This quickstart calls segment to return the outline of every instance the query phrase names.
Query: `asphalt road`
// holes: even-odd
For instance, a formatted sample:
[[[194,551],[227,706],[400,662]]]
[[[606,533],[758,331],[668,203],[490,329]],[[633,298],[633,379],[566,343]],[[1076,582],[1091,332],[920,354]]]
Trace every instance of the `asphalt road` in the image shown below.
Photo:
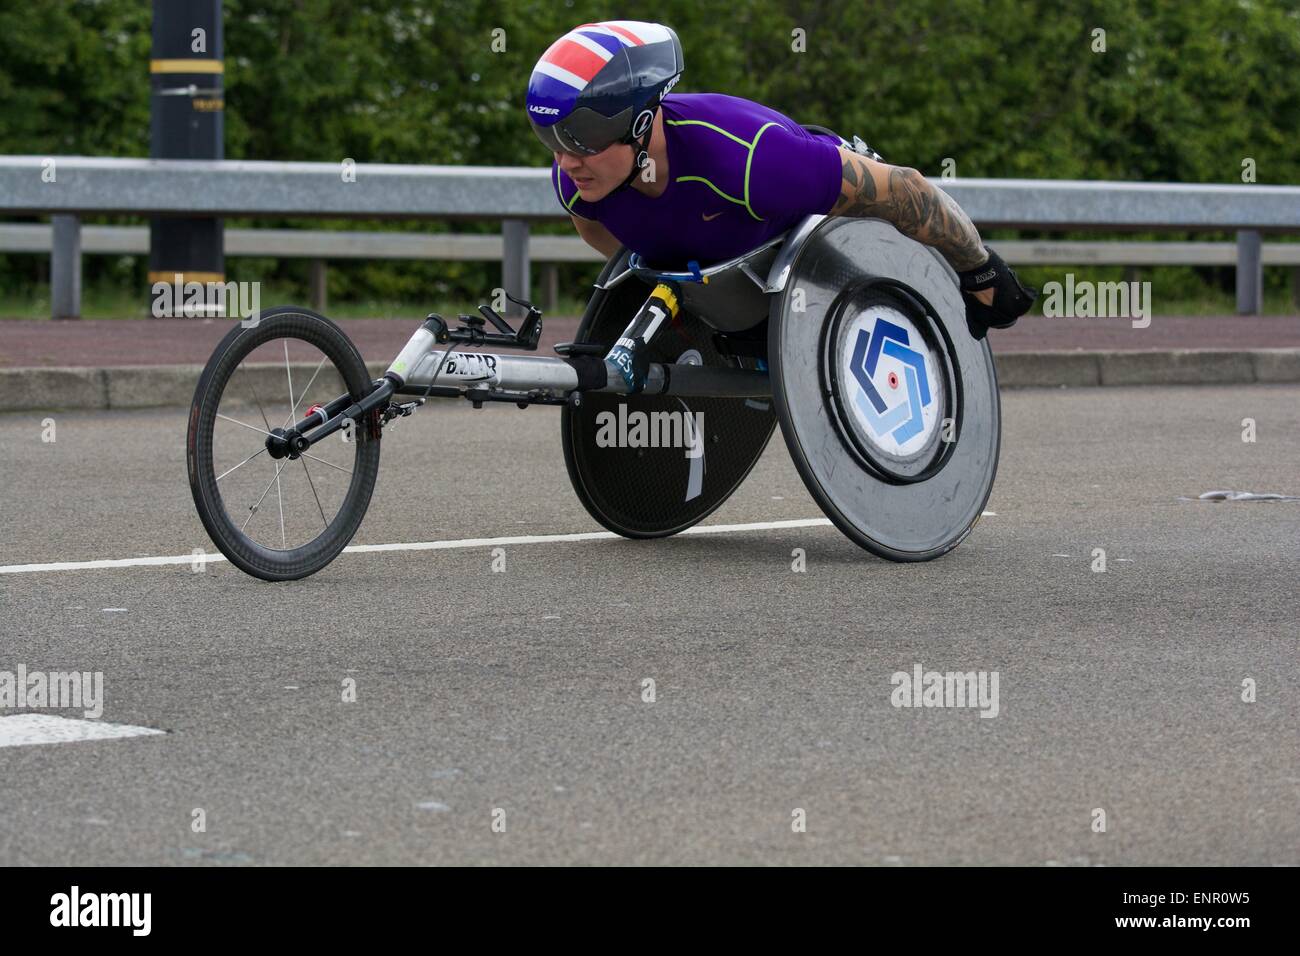
[[[267,586],[224,563],[0,574],[0,669],[103,671],[104,720],[167,731],[131,739],[0,747],[0,864],[447,864],[451,863],[1300,864],[1300,502],[1180,502],[1215,488],[1300,495],[1300,387],[1025,390],[1004,394],[1004,452],[989,514],[955,553],[925,565],[889,565],[821,526],[681,536],[663,542],[553,541],[505,547],[506,571],[494,574],[489,547],[349,554],[304,582]],[[0,415],[0,565],[182,554],[210,546],[192,507],[183,462],[184,411],[55,414],[56,442],[41,442],[43,415]],[[379,485],[357,544],[598,531],[570,490],[558,444],[558,411],[444,404],[419,413],[385,437]],[[748,480],[710,525],[821,517],[777,437]],[[893,707],[891,674],[923,670],[998,672],[998,710]],[[792,549],[806,549],[807,572],[791,571]],[[1242,442],[1242,419],[1255,419],[1258,440]],[[1093,548],[1106,549],[1107,571],[1093,572]],[[345,680],[355,681],[356,702],[342,700]],[[1247,677],[1258,699],[1241,700]]]

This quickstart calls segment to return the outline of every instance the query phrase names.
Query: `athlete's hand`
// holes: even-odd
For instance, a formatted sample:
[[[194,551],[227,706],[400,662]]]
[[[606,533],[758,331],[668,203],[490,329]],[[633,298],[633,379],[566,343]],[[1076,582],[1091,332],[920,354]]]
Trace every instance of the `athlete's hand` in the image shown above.
[[[967,308],[967,321],[970,334],[978,340],[984,338],[989,328],[1008,328],[1027,312],[1037,297],[1038,290],[1022,285],[1014,271],[994,252],[989,249],[989,259],[977,268],[958,273]]]

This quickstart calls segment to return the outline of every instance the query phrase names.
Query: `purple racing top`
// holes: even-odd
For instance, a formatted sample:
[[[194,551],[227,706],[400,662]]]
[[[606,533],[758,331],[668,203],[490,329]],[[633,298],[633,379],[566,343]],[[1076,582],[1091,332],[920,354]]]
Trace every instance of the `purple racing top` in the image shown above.
[[[693,259],[703,266],[739,255],[792,227],[808,214],[827,214],[840,195],[842,169],[837,138],[810,133],[786,116],[761,104],[722,93],[670,94],[662,102],[669,182],[661,196],[654,199],[628,187],[591,204],[581,199],[574,182],[553,163],[552,180],[561,204],[574,215],[601,223],[628,248],[659,269],[682,269]]]

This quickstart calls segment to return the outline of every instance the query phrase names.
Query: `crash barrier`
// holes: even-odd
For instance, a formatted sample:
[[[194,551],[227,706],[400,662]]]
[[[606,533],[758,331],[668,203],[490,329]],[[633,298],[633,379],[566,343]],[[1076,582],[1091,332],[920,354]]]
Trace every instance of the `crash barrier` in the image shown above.
[[[51,215],[51,302],[55,316],[79,315],[82,217],[106,214],[425,219],[501,221],[503,288],[524,299],[530,294],[530,221],[563,220],[545,168],[421,166],[402,165],[122,159],[94,157],[0,156],[0,215]],[[983,229],[1150,231],[1236,231],[1237,312],[1257,315],[1262,299],[1263,233],[1300,232],[1300,187],[1251,184],[1188,184],[1039,180],[943,179],[938,181]]]

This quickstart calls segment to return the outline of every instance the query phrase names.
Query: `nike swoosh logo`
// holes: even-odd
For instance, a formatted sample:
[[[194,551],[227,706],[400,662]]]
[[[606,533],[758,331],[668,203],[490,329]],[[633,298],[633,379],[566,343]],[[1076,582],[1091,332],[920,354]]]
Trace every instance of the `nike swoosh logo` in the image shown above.
[[[712,219],[716,218],[722,214],[721,212],[710,215],[702,215],[703,221],[711,221]]]

